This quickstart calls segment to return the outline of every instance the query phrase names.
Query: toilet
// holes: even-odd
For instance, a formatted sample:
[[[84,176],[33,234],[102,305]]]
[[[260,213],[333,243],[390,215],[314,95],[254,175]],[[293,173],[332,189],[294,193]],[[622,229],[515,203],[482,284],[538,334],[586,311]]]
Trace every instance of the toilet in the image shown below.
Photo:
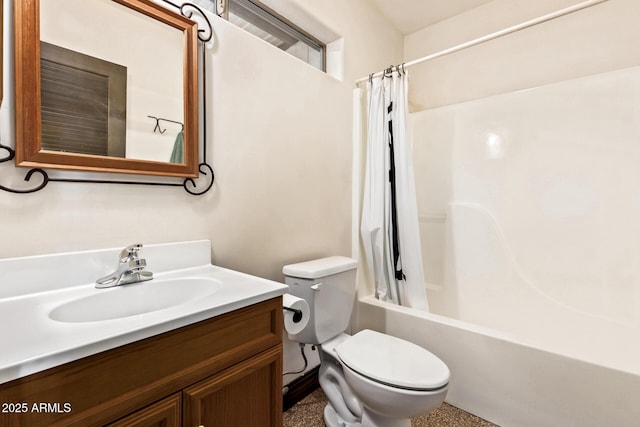
[[[324,422],[329,427],[410,427],[410,417],[422,415],[436,408],[443,402],[447,392],[449,379],[449,369],[439,358],[420,346],[398,338],[370,330],[363,330],[351,336],[345,333],[350,321],[355,294],[357,261],[347,257],[335,256],[284,266],[283,271],[290,294],[306,300],[310,309],[309,322],[303,330],[295,334],[288,334],[292,341],[319,346],[320,359],[319,382],[329,401],[324,411]]]

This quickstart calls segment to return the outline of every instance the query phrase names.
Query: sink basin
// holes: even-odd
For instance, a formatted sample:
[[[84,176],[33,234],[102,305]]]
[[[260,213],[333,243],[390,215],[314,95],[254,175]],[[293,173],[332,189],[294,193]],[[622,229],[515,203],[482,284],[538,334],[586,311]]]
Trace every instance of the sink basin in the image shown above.
[[[191,278],[169,279],[161,280],[155,279],[150,281],[120,286],[108,289],[95,290],[93,294],[70,301],[56,307],[48,314],[51,319],[57,321],[71,323],[92,322],[124,318],[152,312],[173,307],[208,296],[214,293],[221,287],[221,283],[215,279],[195,277]]]

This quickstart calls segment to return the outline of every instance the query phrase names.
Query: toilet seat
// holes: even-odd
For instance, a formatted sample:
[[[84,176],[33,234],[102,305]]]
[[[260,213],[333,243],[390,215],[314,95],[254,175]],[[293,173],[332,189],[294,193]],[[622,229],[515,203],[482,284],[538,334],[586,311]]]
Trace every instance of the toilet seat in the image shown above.
[[[338,344],[335,349],[336,353],[341,361],[350,369],[361,375],[379,383],[398,388],[420,391],[433,391],[447,386],[449,381],[449,369],[440,359],[422,347],[399,338],[369,330],[363,330]]]

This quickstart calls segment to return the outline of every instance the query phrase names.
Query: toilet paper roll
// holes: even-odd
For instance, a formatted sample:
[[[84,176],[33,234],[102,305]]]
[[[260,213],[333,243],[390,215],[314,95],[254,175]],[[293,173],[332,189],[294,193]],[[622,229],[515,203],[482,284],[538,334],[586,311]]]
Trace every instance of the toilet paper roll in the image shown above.
[[[289,294],[283,294],[284,327],[288,334],[296,334],[302,331],[306,326],[309,320],[310,314],[309,306],[306,301],[302,299]],[[284,308],[288,308],[294,310],[298,310],[298,312],[291,311]],[[299,313],[303,314],[302,315],[301,319]]]

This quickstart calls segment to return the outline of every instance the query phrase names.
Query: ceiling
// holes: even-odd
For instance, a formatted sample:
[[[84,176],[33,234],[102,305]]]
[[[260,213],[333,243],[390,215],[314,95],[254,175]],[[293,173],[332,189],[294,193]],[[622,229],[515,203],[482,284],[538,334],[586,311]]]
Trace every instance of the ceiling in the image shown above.
[[[493,0],[395,0],[391,1],[385,0],[368,0],[378,8],[403,35],[409,34],[442,20],[449,18],[486,3],[488,3]]]

